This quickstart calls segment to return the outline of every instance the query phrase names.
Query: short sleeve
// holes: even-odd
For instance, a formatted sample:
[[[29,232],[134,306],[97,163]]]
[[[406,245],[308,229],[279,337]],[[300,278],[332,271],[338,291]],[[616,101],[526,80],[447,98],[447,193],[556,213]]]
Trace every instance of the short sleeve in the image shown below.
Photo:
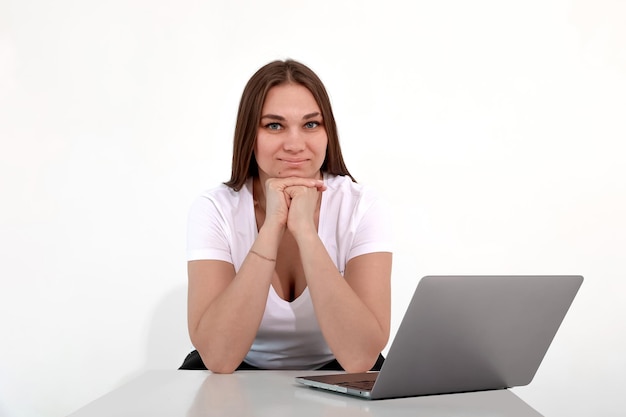
[[[214,200],[204,195],[197,198],[192,204],[188,214],[187,237],[187,260],[220,260],[233,263],[230,244],[232,232],[224,215]]]
[[[379,252],[393,252],[393,232],[391,212],[388,205],[374,193],[370,192],[364,193],[361,198],[355,209],[354,218],[357,221],[354,238],[350,251],[348,253],[348,259],[368,253]]]

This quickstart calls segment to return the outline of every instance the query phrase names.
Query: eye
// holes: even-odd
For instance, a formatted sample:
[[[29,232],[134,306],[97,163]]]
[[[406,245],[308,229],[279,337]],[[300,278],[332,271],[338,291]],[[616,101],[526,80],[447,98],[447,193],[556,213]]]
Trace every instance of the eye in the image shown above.
[[[315,121],[311,121],[309,122],[308,122],[303,126],[307,129],[313,129],[319,126],[320,126],[320,122]]]
[[[282,129],[282,125],[281,124],[276,122],[271,122],[273,123],[266,124],[265,127],[266,128],[270,130],[278,130]]]

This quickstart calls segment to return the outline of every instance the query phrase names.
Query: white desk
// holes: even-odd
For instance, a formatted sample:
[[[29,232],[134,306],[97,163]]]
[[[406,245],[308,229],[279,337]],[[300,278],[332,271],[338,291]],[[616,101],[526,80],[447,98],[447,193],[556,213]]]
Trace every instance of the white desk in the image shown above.
[[[403,416],[420,417],[454,416],[473,417],[540,417],[542,416],[509,390],[503,390],[372,401],[319,391],[296,383],[293,377],[325,372],[289,371],[239,371],[229,375],[219,375],[204,371],[165,370],[147,372],[136,379],[87,405],[69,416],[71,417],[124,416],[158,417],[232,416],[305,417],[309,416],[342,417],[380,416],[385,417]]]

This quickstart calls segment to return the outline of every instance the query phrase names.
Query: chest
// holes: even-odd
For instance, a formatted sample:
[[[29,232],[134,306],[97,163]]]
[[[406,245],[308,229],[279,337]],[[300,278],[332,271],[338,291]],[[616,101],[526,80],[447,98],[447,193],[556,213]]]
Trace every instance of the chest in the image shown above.
[[[307,285],[297,244],[290,232],[286,231],[279,247],[276,260],[276,266],[272,284],[277,294],[283,299],[291,302],[301,295]]]
[[[294,237],[288,230],[285,230],[276,257],[276,265],[272,281],[272,285],[278,296],[284,300],[291,302],[300,296],[307,287],[306,279],[303,268],[299,249]],[[255,217],[258,230],[262,226],[265,219],[264,211],[255,209]],[[315,217],[316,226],[319,225],[319,212]]]

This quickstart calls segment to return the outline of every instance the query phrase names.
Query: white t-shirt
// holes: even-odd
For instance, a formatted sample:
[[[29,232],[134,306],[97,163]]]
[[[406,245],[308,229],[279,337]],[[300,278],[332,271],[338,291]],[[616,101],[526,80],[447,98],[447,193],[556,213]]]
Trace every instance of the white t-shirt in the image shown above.
[[[339,272],[343,275],[347,263],[351,258],[367,253],[392,251],[391,217],[389,211],[372,190],[354,182],[348,177],[324,174],[324,178],[327,188],[322,194],[318,230],[318,234]],[[205,192],[191,205],[188,222],[187,260],[221,260],[233,264],[235,271],[239,270],[258,234],[253,203],[252,182],[251,177],[238,193],[223,184]],[[265,369],[315,369],[335,359],[323,337],[315,316],[308,288],[293,302],[284,301],[270,286],[265,312],[254,342],[245,359],[249,364]]]

